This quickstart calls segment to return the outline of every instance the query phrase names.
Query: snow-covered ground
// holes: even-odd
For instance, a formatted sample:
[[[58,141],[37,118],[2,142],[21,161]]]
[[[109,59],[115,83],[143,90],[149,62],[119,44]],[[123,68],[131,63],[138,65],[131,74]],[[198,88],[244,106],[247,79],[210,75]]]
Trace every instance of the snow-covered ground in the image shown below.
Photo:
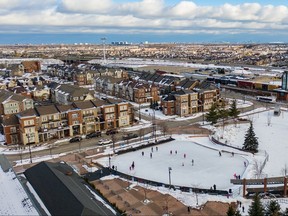
[[[279,116],[273,115],[273,110],[262,112],[245,117],[253,121],[254,130],[257,137],[258,137],[260,154],[266,151],[269,156],[269,159],[263,171],[268,177],[279,176],[283,175],[282,170],[286,164],[288,167],[288,159],[287,154],[288,150],[287,137],[286,135],[288,126],[288,112],[283,110]],[[249,126],[248,122],[247,124],[242,124],[225,126],[224,134],[220,126],[216,131],[215,137],[219,138],[224,144],[227,140],[227,144],[233,145],[241,148],[243,146],[244,138],[246,132]]]
[[[176,141],[161,145],[158,152],[154,150],[152,159],[150,159],[151,148],[144,149],[144,157],[141,156],[142,150],[126,154],[113,157],[112,161],[117,166],[119,171],[144,178],[150,170],[155,170],[158,175],[148,175],[153,180],[168,183],[167,172],[168,166],[172,167],[174,178],[173,183],[177,185],[189,186],[196,185],[207,188],[214,184],[219,185],[219,189],[226,189],[230,187],[229,180],[235,174],[248,178],[255,178],[255,173],[253,169],[255,162],[263,163],[266,158],[269,158],[264,169],[264,176],[270,177],[283,175],[283,167],[288,164],[286,134],[288,118],[288,111],[282,111],[280,116],[273,115],[273,110],[257,109],[257,113],[247,116],[241,117],[252,120],[254,125],[256,136],[259,137],[259,153],[254,155],[231,148],[214,144],[206,137],[193,137],[186,135],[175,135]],[[208,127],[215,130],[214,138],[234,147],[242,148],[245,134],[249,126],[248,122],[235,125],[224,126],[224,132],[222,126],[215,128]],[[128,170],[133,160],[139,169]],[[105,158],[100,162],[107,166],[108,161]],[[227,153],[222,153],[222,157],[218,157],[218,151],[229,152]],[[246,172],[243,166],[245,160],[248,165]],[[191,162],[193,158],[195,165],[192,167]],[[234,157],[231,157],[232,152],[236,153]],[[179,151],[176,156],[175,150]],[[171,149],[173,154],[169,155]],[[183,158],[185,152],[186,159]],[[209,178],[210,174],[214,178]]]
[[[169,143],[158,145],[158,151],[153,146],[153,153],[151,147],[121,155],[112,156],[111,165],[117,166],[117,170],[132,175],[161,182],[169,183],[169,178],[168,167],[172,167],[171,174],[171,180],[172,184],[192,187],[209,188],[215,183],[218,189],[225,189],[232,188],[233,192],[233,198],[229,198],[221,196],[214,196],[203,194],[198,194],[198,205],[204,204],[207,200],[216,201],[230,202],[236,199],[241,201],[246,209],[243,215],[247,215],[247,211],[252,201],[241,197],[242,193],[240,186],[231,186],[230,181],[235,173],[243,178],[255,178],[255,171],[254,164],[258,162],[262,163],[268,156],[268,160],[264,168],[264,175],[270,177],[283,175],[282,169],[288,164],[286,134],[288,122],[288,112],[283,109],[280,116],[275,116],[272,110],[266,110],[266,108],[260,108],[253,111],[243,114],[241,118],[246,118],[253,121],[256,136],[259,137],[259,153],[254,155],[246,152],[225,146],[215,144],[210,141],[208,137],[195,137],[183,134],[173,136],[176,140]],[[243,146],[244,136],[249,126],[249,122],[240,124],[225,126],[224,131],[222,125],[214,129],[215,133],[214,136],[224,143],[240,148]],[[186,193],[179,191],[168,190],[160,187],[153,188],[163,193],[169,193],[184,203],[188,205],[196,206],[196,194]],[[288,207],[287,200],[283,198],[279,200],[282,210]],[[108,157],[97,160],[105,166],[108,166]],[[135,164],[134,170],[129,170],[133,160]],[[219,150],[222,154],[221,158],[219,155]],[[192,166],[192,158],[194,161],[194,166]],[[152,159],[149,157],[152,151]],[[246,161],[247,167],[243,166]],[[143,150],[144,156],[141,155]],[[169,153],[172,149],[172,154]],[[177,154],[174,153],[177,149]],[[183,157],[186,153],[186,158]]]
[[[209,189],[215,183],[218,189],[228,189],[231,187],[230,180],[235,173],[242,175],[245,171],[244,162],[245,160],[242,155],[235,154],[233,158],[231,154],[222,152],[222,156],[219,156],[219,152],[218,148],[207,148],[197,144],[198,142],[206,144],[211,141],[207,138],[191,138],[188,136],[181,135],[179,136],[175,136],[176,140],[171,142],[160,145],[158,145],[158,152],[154,146],[153,149],[153,153],[151,148],[147,148],[133,152],[112,157],[111,162],[112,165],[117,166],[117,170],[131,175],[168,184],[169,183],[168,172],[168,167],[172,167],[171,176],[172,185],[186,186],[191,187],[205,188]],[[107,158],[102,158],[97,161],[108,167],[108,162]],[[129,170],[129,168],[134,160],[135,166],[134,170]],[[194,160],[194,165],[192,165],[192,160]],[[144,156],[142,156],[142,151],[144,152]],[[152,153],[152,158],[150,157],[150,153]],[[171,150],[173,154],[169,154]]]

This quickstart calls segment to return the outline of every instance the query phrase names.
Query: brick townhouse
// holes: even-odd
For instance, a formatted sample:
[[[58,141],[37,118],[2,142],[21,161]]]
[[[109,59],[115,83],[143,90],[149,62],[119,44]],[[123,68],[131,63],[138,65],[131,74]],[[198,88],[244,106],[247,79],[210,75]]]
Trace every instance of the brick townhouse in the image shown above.
[[[112,128],[128,126],[128,125],[133,124],[133,112],[132,105],[126,102],[112,101],[104,102],[106,101],[93,101],[75,102],[69,105],[55,105],[41,106],[26,110],[15,115],[8,115],[3,117],[2,122],[2,128],[4,133],[6,144],[35,144],[47,141],[53,139],[58,139],[66,137],[71,137],[77,135],[84,135],[96,131],[103,131]]]
[[[181,90],[167,95],[161,98],[161,105],[163,114],[167,115],[171,115],[188,116],[192,114],[196,113],[200,111],[207,111],[211,108],[212,104],[218,101],[219,99],[219,90],[217,89],[209,88],[211,89],[206,89],[190,90]]]

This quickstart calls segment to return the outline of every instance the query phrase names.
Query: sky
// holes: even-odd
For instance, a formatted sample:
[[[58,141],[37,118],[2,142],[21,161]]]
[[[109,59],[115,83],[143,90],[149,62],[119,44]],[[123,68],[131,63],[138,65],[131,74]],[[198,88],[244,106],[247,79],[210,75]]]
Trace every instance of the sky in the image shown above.
[[[195,1],[185,0],[180,1],[172,0],[47,0],[43,1],[35,0],[0,0],[0,40],[2,35],[11,34],[20,35],[24,33],[37,34],[95,34],[109,38],[110,35],[123,35],[127,38],[133,40],[138,36],[144,39],[152,39],[154,35],[159,40],[186,40],[195,40],[194,36],[218,40],[229,41],[232,37],[236,40],[261,40],[280,41],[287,40],[288,30],[288,11],[287,0],[277,0],[273,1],[263,0],[240,1],[194,0]]]

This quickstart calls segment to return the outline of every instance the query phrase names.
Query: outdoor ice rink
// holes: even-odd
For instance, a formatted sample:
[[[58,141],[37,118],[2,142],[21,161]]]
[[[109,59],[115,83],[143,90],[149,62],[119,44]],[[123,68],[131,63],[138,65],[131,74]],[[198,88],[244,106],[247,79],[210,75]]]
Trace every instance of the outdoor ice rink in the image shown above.
[[[171,167],[171,184],[173,185],[203,188],[208,189],[215,184],[218,189],[227,189],[231,188],[230,179],[233,178],[234,173],[241,176],[245,170],[244,163],[245,159],[236,153],[233,157],[231,153],[222,153],[222,156],[219,156],[219,151],[199,145],[192,141],[186,141],[176,140],[158,145],[158,152],[155,145],[153,148],[153,153],[151,147],[120,155],[113,156],[111,159],[111,166],[117,166],[118,171],[134,176],[159,182],[169,183],[169,175],[168,168]],[[97,160],[97,161],[105,166],[109,166],[108,157]],[[136,168],[130,170],[133,160]],[[209,142],[208,138],[202,138],[203,142]],[[192,158],[194,160],[194,164],[192,167]],[[152,153],[152,158],[150,157],[150,153]],[[171,150],[173,154],[169,154]],[[142,152],[144,152],[144,156],[142,156]],[[186,158],[184,158],[184,154],[186,154]]]

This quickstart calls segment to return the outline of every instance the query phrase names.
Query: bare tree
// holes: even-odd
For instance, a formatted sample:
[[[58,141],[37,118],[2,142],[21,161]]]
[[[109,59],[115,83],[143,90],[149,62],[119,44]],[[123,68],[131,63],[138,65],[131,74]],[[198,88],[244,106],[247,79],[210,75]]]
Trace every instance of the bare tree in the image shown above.
[[[263,169],[262,165],[260,161],[254,160],[253,169],[255,177],[256,178],[258,179],[262,177],[263,175]]]
[[[285,164],[281,171],[284,176],[287,176],[288,174],[288,168],[287,164]]]
[[[160,129],[163,135],[165,136],[168,132],[169,129],[167,124],[165,123],[167,122],[161,122],[160,124],[159,122]]]
[[[147,198],[147,193],[150,191],[148,190],[152,187],[147,183],[146,183],[142,186],[144,193],[144,203],[148,203],[149,201]]]
[[[140,142],[141,141],[142,141],[145,134],[145,129],[143,128],[141,128],[138,133],[139,133]]]
[[[271,121],[272,117],[270,113],[271,112],[268,112],[267,119],[267,125],[270,126],[271,125]]]
[[[111,135],[112,145],[113,153],[115,153],[115,143],[117,142],[117,138],[116,138],[115,134],[113,134]]]
[[[164,194],[163,201],[164,202],[163,205],[164,203],[163,208],[164,213],[163,211],[164,214],[162,215],[168,215],[166,216],[170,215],[169,212],[169,198],[170,198],[169,194]]]

